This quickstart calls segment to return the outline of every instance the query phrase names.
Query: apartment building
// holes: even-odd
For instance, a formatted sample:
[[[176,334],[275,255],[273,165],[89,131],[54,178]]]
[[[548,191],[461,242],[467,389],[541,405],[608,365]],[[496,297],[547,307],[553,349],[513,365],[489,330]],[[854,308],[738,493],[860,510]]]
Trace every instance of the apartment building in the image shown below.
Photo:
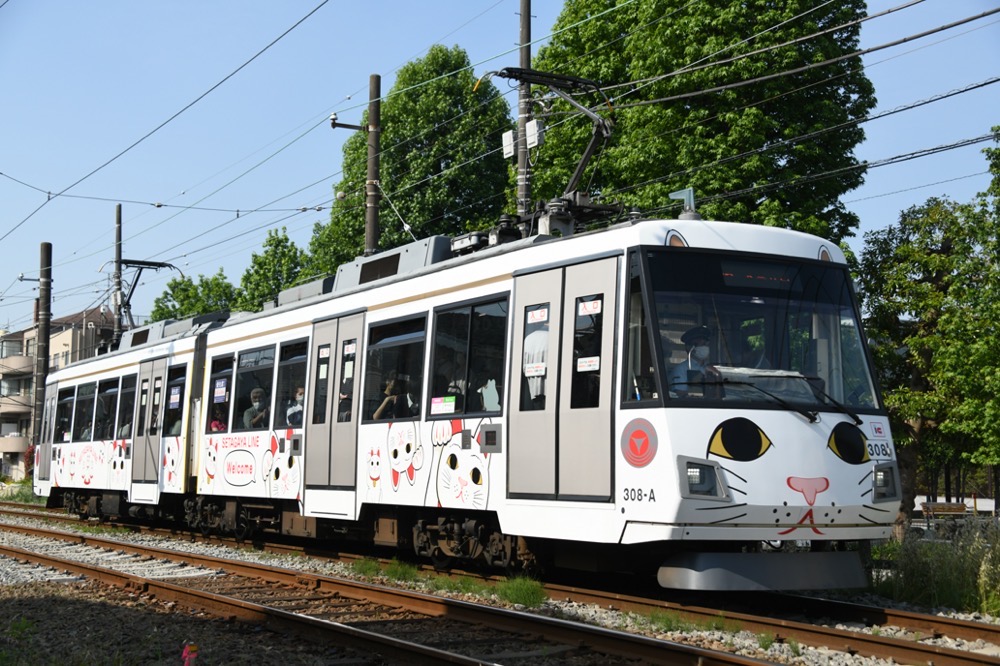
[[[25,456],[33,439],[34,409],[34,378],[37,354],[37,325],[20,331],[8,332],[0,330],[0,458],[0,479],[22,480],[31,466],[26,464]],[[74,361],[94,356],[106,351],[112,336],[113,322],[111,313],[104,308],[85,310],[69,316],[53,319],[50,326],[49,370],[52,371]]]

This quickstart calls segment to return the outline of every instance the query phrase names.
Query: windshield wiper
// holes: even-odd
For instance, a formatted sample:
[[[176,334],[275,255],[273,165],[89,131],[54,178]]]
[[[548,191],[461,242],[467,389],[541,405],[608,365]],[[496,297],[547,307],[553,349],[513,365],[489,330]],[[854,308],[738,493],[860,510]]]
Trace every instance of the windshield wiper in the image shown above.
[[[861,425],[863,421],[858,414],[842,403],[831,396],[818,386],[818,382],[823,381],[817,377],[805,377],[806,381],[814,393],[826,400],[825,401],[853,419],[856,425]]]
[[[795,411],[807,419],[810,423],[814,423],[818,421],[818,413],[796,405],[773,393],[764,389],[752,382],[737,380],[732,380],[724,378],[722,383],[729,385],[738,385],[751,387],[769,397],[779,404],[791,410]]]

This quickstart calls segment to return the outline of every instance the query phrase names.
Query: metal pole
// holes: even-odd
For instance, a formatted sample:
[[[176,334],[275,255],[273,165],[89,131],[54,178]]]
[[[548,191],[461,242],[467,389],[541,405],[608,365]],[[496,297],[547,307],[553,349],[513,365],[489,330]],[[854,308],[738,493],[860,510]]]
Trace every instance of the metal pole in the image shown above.
[[[117,349],[122,335],[122,314],[121,310],[122,298],[122,208],[121,204],[116,204],[116,234],[112,300],[114,319],[112,349]]]
[[[380,76],[373,73],[370,77],[370,85],[367,146],[368,150],[366,191],[365,232],[365,256],[371,256],[377,252],[380,233],[379,220],[380,185],[379,181],[380,121]]]
[[[36,447],[40,445],[40,436],[45,397],[45,386],[49,365],[50,328],[51,312],[51,289],[52,247],[51,243],[43,242],[40,247],[40,271],[38,305],[38,311],[34,385],[34,402],[32,432],[32,440]]]
[[[530,84],[521,80],[519,87],[518,105],[517,154],[518,165],[517,180],[517,213],[522,218],[526,218],[530,214],[531,202],[531,171],[528,156],[526,129],[531,114],[530,99]],[[531,5],[530,0],[520,0],[520,68],[529,70],[531,66]]]

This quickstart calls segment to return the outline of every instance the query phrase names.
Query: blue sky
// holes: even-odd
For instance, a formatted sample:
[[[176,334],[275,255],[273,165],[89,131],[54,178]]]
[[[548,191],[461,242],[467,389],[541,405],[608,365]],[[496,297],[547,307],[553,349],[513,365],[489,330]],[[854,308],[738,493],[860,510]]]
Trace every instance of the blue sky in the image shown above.
[[[437,42],[467,50],[477,74],[518,64],[519,0],[371,0],[365,3],[330,0],[239,72],[124,155],[50,202],[47,193],[59,193],[131,146],[225,78],[317,7],[322,0],[131,1],[0,0],[0,299],[0,330],[30,327],[36,283],[17,278],[38,276],[40,242],[53,243],[54,316],[102,304],[110,284],[116,202],[123,202],[124,258],[170,262],[191,277],[223,271],[235,285],[270,229],[284,226],[297,245],[307,247],[314,223],[328,221],[328,210],[300,212],[301,208],[327,207],[340,176],[341,146],[349,131],[330,129],[327,117],[336,110],[342,122],[357,123],[367,102],[369,74],[381,74],[383,95],[392,88],[395,71]],[[879,101],[878,112],[913,103],[1000,75],[1000,18],[998,14],[943,33],[872,54],[864,60]],[[863,234],[895,222],[900,211],[938,195],[966,202],[989,184],[980,144],[869,171],[865,185],[843,199],[862,221],[851,247],[860,252]],[[856,151],[861,159],[880,160],[985,134],[1000,121],[1000,83],[865,125],[868,140]],[[865,24],[861,34],[864,48],[890,42],[998,7],[996,0],[927,1]],[[140,322],[175,271],[145,272],[133,298],[133,312]],[[532,37],[543,43],[563,3],[534,0]],[[904,2],[869,2],[870,14]]]

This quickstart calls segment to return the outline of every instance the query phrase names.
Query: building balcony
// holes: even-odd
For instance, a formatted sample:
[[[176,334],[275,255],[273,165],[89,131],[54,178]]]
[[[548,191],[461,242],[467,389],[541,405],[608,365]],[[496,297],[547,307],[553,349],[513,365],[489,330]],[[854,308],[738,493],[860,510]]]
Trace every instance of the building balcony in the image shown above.
[[[30,441],[28,437],[8,436],[6,437],[0,437],[0,453],[23,453],[27,451]]]
[[[11,417],[23,417],[31,413],[33,405],[33,398],[29,395],[12,395],[10,396],[0,396],[0,416]]]
[[[0,375],[4,376],[15,375],[32,374],[35,368],[35,361],[34,357],[22,355],[13,355],[0,358]]]

